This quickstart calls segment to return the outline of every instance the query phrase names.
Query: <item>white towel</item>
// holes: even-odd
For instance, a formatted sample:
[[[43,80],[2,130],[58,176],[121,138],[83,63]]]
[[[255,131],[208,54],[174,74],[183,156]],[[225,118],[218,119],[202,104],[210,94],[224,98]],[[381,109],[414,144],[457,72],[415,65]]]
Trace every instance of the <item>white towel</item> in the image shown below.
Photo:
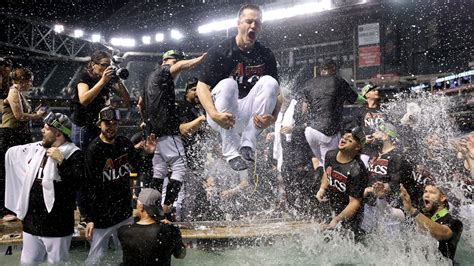
[[[5,189],[5,206],[9,209],[16,213],[17,217],[22,220],[27,215],[29,198],[31,188],[40,168],[41,163],[47,150],[43,147],[41,141],[24,145],[15,146],[9,149],[5,155],[6,186]],[[54,184],[54,180],[61,181],[57,167],[58,163],[49,156],[43,168],[43,177],[42,184],[43,188],[44,202],[48,212],[52,210],[55,201]],[[58,148],[63,155],[66,160],[76,151],[80,149],[72,143],[66,142]]]
[[[274,143],[273,148],[273,158],[277,160],[277,168],[281,173],[281,168],[283,160],[283,154],[281,142],[281,136],[280,132],[282,127],[290,127],[288,126],[294,127],[295,122],[293,117],[295,109],[297,102],[296,100],[292,99],[287,108],[284,112],[280,112],[275,123]],[[291,141],[291,134],[286,134],[286,138],[287,142]]]

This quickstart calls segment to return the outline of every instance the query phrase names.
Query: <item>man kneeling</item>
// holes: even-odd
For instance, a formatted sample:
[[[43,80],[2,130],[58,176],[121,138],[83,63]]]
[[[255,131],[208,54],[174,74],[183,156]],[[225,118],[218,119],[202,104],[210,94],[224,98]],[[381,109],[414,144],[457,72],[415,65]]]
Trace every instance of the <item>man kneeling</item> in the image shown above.
[[[182,241],[180,230],[177,226],[171,224],[166,220],[164,220],[164,214],[161,205],[161,195],[157,190],[146,188],[140,192],[137,205],[138,217],[138,221],[134,224],[122,226],[118,231],[118,237],[121,243],[123,252],[123,265],[170,265],[172,254],[175,258],[182,259],[186,256],[186,249]]]

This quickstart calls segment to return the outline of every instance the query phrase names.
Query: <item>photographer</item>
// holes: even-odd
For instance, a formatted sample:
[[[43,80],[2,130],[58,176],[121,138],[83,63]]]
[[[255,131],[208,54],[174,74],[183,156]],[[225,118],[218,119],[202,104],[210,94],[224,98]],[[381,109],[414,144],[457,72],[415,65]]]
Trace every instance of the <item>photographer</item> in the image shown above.
[[[126,88],[122,81],[117,75],[115,67],[111,65],[111,57],[106,51],[97,51],[92,54],[91,59],[86,68],[79,76],[72,103],[73,109],[71,119],[73,123],[71,140],[82,150],[86,150],[91,141],[100,133],[95,123],[101,109],[110,105],[110,94],[113,90],[128,106],[130,97]]]

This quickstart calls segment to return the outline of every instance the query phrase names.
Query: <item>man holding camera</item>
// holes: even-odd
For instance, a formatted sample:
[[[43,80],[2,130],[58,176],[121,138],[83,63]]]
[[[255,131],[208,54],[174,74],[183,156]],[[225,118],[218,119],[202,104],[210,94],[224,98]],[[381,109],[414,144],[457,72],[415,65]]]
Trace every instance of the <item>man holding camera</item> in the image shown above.
[[[75,190],[84,180],[84,162],[83,153],[70,141],[71,129],[71,123],[68,117],[59,113],[49,113],[44,120],[44,126],[42,130],[42,141],[13,147],[6,152],[6,207],[15,212],[18,218],[22,220],[23,230],[23,249],[21,255],[21,264],[38,264],[46,261],[55,265],[68,259],[70,244],[74,230]]]
[[[143,113],[147,133],[153,133],[158,137],[157,146],[153,160],[153,178],[152,186],[161,191],[164,183],[164,179],[168,174],[168,168],[170,167],[172,172],[169,183],[166,188],[166,194],[163,208],[165,213],[170,213],[172,205],[176,199],[181,188],[184,176],[186,172],[185,153],[182,141],[179,135],[179,121],[178,112],[175,102],[175,87],[174,80],[180,72],[189,69],[202,62],[206,54],[190,60],[183,60],[184,56],[181,51],[173,50],[169,50],[163,54],[163,63],[155,69],[148,78],[148,84],[144,91],[141,109]]]

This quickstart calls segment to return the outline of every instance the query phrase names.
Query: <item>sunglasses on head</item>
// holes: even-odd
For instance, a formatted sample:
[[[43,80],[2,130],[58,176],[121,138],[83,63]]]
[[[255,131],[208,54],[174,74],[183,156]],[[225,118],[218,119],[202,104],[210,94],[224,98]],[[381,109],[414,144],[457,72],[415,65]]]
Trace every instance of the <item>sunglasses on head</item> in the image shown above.
[[[43,120],[44,123],[51,127],[55,128],[59,130],[67,136],[70,137],[71,133],[71,130],[63,125],[62,124],[54,113],[50,112]]]
[[[99,114],[99,121],[106,121],[115,120],[119,120],[116,111],[114,109],[110,108],[111,109],[106,109],[101,111]]]

